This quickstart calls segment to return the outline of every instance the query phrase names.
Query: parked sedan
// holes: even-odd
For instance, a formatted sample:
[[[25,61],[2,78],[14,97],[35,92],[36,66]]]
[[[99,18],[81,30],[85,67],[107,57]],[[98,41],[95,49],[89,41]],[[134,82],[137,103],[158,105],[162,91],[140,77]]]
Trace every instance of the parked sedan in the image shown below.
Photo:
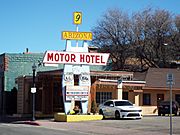
[[[170,114],[170,101],[161,101],[158,106],[158,116],[161,116],[161,113],[164,117],[165,114]],[[172,101],[172,114],[176,115],[177,117],[179,105],[176,101]],[[180,113],[179,114],[180,116]]]
[[[137,107],[133,106],[133,105],[130,101],[126,100],[109,100],[107,101],[102,104],[100,104],[99,109],[99,114],[101,114],[105,117],[115,117],[116,119],[123,118],[124,118],[141,119],[142,117],[142,109],[139,107]]]

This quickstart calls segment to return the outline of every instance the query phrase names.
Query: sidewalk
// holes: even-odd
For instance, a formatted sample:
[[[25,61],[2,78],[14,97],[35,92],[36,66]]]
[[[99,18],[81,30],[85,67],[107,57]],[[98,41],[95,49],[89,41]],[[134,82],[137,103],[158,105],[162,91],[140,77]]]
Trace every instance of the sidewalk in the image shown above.
[[[104,126],[103,121],[96,121],[90,122],[92,121],[74,122],[55,122],[53,118],[49,119],[38,119],[34,121],[20,119],[16,118],[6,117],[6,121],[3,122],[6,122],[14,124],[26,124],[34,126],[38,126],[42,128],[53,129],[51,130],[67,131],[71,131],[75,133],[91,134],[95,134],[110,135],[120,135],[118,134],[127,135],[151,135],[153,134],[164,135],[163,133],[155,132],[149,132],[139,131],[141,130],[119,128],[120,127],[112,126],[105,125]]]
[[[100,130],[99,126],[94,125],[90,122],[69,122],[55,122],[54,119],[36,119],[35,121],[31,121],[27,119],[14,117],[6,116],[5,118],[4,116],[2,120],[1,118],[1,122],[3,123],[20,124],[25,124],[35,126],[39,126],[43,128],[46,128],[56,130],[64,131],[69,130],[75,132],[79,132],[87,134],[99,134],[99,133],[103,134],[114,135],[119,134],[119,132],[124,133],[126,132],[122,130],[124,129],[119,129],[117,130],[121,130],[117,132],[114,128],[112,131],[112,128],[108,127],[101,127],[101,129]]]

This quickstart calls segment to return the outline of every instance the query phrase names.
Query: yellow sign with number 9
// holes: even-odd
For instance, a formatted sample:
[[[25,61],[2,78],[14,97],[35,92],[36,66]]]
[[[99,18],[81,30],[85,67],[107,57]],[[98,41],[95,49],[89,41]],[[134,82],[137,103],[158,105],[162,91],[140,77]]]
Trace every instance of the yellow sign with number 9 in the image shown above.
[[[82,22],[82,13],[80,12],[74,12],[73,16],[73,20],[74,24],[81,24]]]

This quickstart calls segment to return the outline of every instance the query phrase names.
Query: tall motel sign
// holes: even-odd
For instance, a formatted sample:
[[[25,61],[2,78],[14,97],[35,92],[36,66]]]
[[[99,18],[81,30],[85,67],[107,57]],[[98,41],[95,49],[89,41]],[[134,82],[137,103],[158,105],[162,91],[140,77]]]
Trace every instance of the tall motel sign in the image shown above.
[[[46,51],[44,57],[43,63],[48,64],[64,64],[62,88],[64,107],[65,113],[68,114],[72,109],[72,102],[76,101],[80,101],[82,109],[82,113],[87,113],[88,106],[88,102],[90,91],[91,82],[90,75],[90,65],[106,65],[109,57],[109,53],[89,53],[88,50],[88,45],[87,41],[93,40],[92,39],[92,33],[90,32],[79,32],[78,29],[78,25],[81,24],[82,20],[82,13],[80,12],[74,12],[73,15],[73,21],[76,26],[76,31],[63,31],[62,34],[62,39],[67,41],[66,42],[66,47],[65,51]],[[78,85],[75,85],[74,82],[75,76],[79,76],[79,81]],[[82,40],[83,41],[81,46],[78,46],[78,40]],[[72,40],[76,40],[76,45],[72,45],[71,39]]]

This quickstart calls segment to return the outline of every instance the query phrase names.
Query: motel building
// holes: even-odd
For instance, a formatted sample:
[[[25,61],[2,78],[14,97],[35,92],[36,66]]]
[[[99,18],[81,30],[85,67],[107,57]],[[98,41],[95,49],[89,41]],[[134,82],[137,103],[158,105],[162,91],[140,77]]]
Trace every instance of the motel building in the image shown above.
[[[17,114],[23,116],[32,115],[32,99],[31,88],[33,84],[32,73],[32,66],[35,60],[37,66],[35,82],[36,83],[35,106],[36,115],[52,115],[56,112],[65,112],[64,107],[63,95],[62,91],[63,69],[63,64],[59,64],[53,67],[45,66],[37,62],[43,60],[44,53],[31,53],[27,51],[23,53],[6,53],[0,55],[0,93],[1,113],[10,114]],[[157,115],[157,105],[160,100],[169,100],[169,94],[170,90],[166,83],[167,75],[169,72],[174,74],[174,83],[172,87],[173,99],[180,103],[180,70],[176,68],[171,69],[165,68],[150,68],[145,72],[141,73],[141,72],[112,71],[109,63],[105,66],[98,66],[90,65],[90,82],[91,80],[90,91],[88,97],[88,113],[91,109],[91,104],[94,100],[98,104],[99,104],[109,99],[128,99],[134,104],[141,107],[143,111],[143,115]],[[74,79],[74,86],[78,85],[79,80],[87,80],[87,78],[79,75],[81,74],[73,75]],[[96,53],[96,49],[92,47],[88,47],[89,53]],[[119,83],[118,80],[122,80],[122,83]],[[18,91],[14,95],[14,90]]]
[[[170,72],[174,74],[174,84],[172,88],[173,99],[180,103],[180,73],[179,69],[167,69],[163,68],[161,69],[155,68],[151,68],[147,71],[142,73],[138,72],[115,71],[107,70],[102,70],[108,67],[108,65],[103,67],[91,66],[90,75],[91,86],[90,87],[90,91],[88,95],[88,107],[87,112],[90,113],[91,109],[92,102],[96,102],[98,105],[109,99],[125,99],[131,101],[134,105],[142,107],[143,115],[157,115],[157,105],[159,101],[164,100],[169,100],[169,95],[170,90],[166,83],[167,74]],[[63,80],[63,69],[56,70],[46,71],[41,71],[37,72],[36,77],[36,85],[37,91],[35,95],[36,102],[35,107],[36,112],[36,116],[53,116],[54,113],[59,112],[65,112],[63,96],[62,84]],[[32,106],[31,95],[30,91],[32,84],[32,76],[20,76],[15,80],[18,86],[17,99],[17,114],[24,115],[31,114]],[[74,81],[73,79],[74,86],[79,86],[79,81],[87,81],[87,77],[82,77],[80,73],[73,75]],[[77,100],[77,104],[80,104],[81,100]]]

